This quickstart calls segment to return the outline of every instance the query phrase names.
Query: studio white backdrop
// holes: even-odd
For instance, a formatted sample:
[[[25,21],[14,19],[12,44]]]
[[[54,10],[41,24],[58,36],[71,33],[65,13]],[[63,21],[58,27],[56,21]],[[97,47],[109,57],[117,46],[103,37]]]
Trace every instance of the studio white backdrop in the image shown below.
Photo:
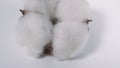
[[[80,59],[69,61],[64,61],[60,62],[51,57],[47,57],[43,59],[34,59],[28,56],[27,53],[26,49],[24,47],[20,46],[16,43],[15,34],[15,29],[17,22],[18,18],[22,15],[21,14],[19,11],[20,8],[23,8],[24,2],[24,0],[0,0],[0,68],[120,68],[120,0],[88,0],[90,4],[91,10],[90,18],[94,21],[89,25],[90,29],[90,38],[86,47],[83,53],[79,58]]]

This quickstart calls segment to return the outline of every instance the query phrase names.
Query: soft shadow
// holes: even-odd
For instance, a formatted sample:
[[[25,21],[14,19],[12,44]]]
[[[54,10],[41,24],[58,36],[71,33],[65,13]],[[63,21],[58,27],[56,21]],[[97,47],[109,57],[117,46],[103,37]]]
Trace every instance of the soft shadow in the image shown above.
[[[79,58],[83,58],[87,57],[91,54],[97,51],[100,46],[101,41],[103,33],[105,28],[104,15],[103,16],[102,12],[97,11],[93,10],[92,9],[91,14],[89,18],[93,20],[93,22],[89,24],[90,30],[90,37],[88,41],[88,43],[83,52],[79,57]]]

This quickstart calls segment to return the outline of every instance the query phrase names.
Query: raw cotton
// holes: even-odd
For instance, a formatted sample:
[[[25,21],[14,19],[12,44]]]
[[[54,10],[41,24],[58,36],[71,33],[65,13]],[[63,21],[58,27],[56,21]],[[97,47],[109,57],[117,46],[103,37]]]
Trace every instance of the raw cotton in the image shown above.
[[[25,4],[25,6],[23,10],[19,10],[22,12],[23,16],[19,19],[19,23],[17,25],[17,38],[18,42],[22,45],[25,45],[28,49],[30,55],[36,58],[39,58],[44,56],[45,55],[51,55],[55,57],[56,59],[61,60],[66,60],[78,57],[81,53],[85,46],[89,37],[89,29],[88,24],[92,21],[88,19],[89,9],[89,5],[87,1],[85,0],[27,0]]]

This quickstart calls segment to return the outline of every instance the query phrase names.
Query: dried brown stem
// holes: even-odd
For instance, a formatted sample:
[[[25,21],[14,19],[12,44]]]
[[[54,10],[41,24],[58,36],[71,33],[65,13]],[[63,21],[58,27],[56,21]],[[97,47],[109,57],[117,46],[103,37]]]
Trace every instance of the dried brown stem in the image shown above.
[[[23,15],[27,14],[25,13],[29,11],[20,9],[20,11],[22,14]]]
[[[47,56],[52,56],[54,54],[52,52],[53,48],[51,43],[47,44],[44,48],[43,54]]]
[[[55,25],[56,25],[58,21],[58,19],[56,18],[51,18],[50,20],[54,26]]]
[[[90,24],[88,23],[93,21],[89,19],[88,20],[87,18],[84,22],[88,24]]]

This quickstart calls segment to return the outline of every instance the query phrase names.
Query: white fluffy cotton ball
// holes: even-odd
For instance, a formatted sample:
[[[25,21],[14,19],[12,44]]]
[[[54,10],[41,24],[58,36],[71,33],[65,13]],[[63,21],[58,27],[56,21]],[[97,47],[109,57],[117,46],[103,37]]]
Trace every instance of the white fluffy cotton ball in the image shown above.
[[[20,44],[23,45],[27,46],[28,50],[30,55],[37,58],[40,57],[43,51],[44,47],[45,46],[49,43],[51,42],[52,38],[52,30],[53,26],[51,22],[50,22],[46,16],[41,15],[37,13],[35,13],[27,12],[26,14],[19,19],[19,23],[17,25],[17,39]]]
[[[53,45],[53,53],[55,57],[59,60],[63,60],[70,59],[77,57],[78,57],[84,48],[87,42],[89,35],[88,24],[83,21],[86,20],[87,20],[89,11],[89,6],[87,1],[85,0],[60,0],[59,4],[57,8],[56,16],[60,21],[56,26],[55,24],[54,30]]]
[[[88,24],[89,20],[87,20],[89,11],[89,5],[87,1],[88,0],[27,0],[24,8],[26,12],[20,19],[18,24],[17,27],[17,38],[19,43],[28,47],[29,52],[32,56],[37,57],[41,57],[39,56],[43,53],[44,49],[45,46],[52,41],[53,55],[53,56],[59,60],[66,60],[74,58],[80,55],[86,44],[89,37],[89,33]],[[57,24],[53,26],[51,19],[53,19],[55,18],[59,21],[56,21]]]

